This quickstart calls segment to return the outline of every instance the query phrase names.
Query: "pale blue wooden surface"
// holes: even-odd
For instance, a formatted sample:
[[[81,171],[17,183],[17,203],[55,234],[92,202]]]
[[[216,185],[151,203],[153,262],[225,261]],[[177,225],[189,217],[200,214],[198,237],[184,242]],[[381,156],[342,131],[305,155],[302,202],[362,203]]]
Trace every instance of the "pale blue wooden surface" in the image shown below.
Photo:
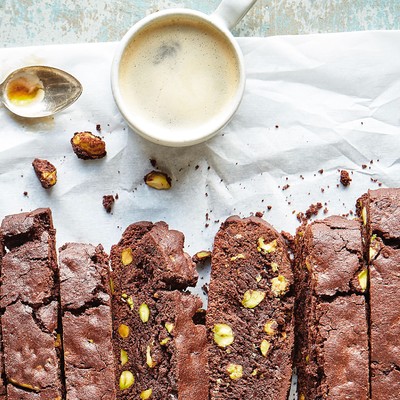
[[[145,15],[158,9],[174,7],[187,7],[210,13],[218,6],[220,0],[184,0],[180,1],[162,0],[16,0],[0,0],[0,46],[5,47],[57,43],[94,42],[119,40],[130,26]],[[379,29],[400,29],[400,0],[259,0],[234,31],[235,36],[261,36],[326,32],[335,32]]]

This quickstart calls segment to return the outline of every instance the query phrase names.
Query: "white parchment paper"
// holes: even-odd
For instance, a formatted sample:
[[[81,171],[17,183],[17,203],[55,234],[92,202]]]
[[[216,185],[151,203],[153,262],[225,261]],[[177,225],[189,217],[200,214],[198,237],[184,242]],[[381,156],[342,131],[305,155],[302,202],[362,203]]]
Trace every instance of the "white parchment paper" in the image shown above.
[[[102,243],[107,251],[117,242],[126,226],[138,220],[165,220],[171,227],[182,231],[186,237],[186,250],[192,254],[203,249],[211,249],[213,237],[224,219],[233,214],[244,216],[260,211],[278,229],[294,233],[298,224],[296,213],[306,210],[311,203],[322,202],[328,211],[327,215],[320,211],[319,217],[332,214],[345,214],[354,208],[356,198],[369,188],[400,186],[400,31],[371,32],[262,38],[239,38],[247,68],[247,87],[242,103],[233,121],[211,141],[191,147],[175,149],[152,144],[130,131],[115,106],[110,87],[110,67],[116,43],[86,44],[0,49],[0,73],[4,78],[12,69],[31,64],[46,64],[66,70],[80,80],[84,88],[81,98],[68,109],[51,118],[32,120],[15,117],[4,108],[0,108],[0,216],[41,207],[51,207],[57,232],[58,246],[68,241]],[[70,140],[74,132],[88,130],[95,133],[98,123],[107,146],[107,156],[100,161],[80,161],[72,151]],[[50,190],[42,189],[30,164],[35,157],[48,159],[58,168],[58,183]],[[149,159],[155,159],[158,167],[172,177],[172,190],[158,191],[145,186],[143,176],[152,169]],[[101,203],[104,194],[119,194],[111,215],[107,214]],[[352,184],[346,188],[339,184],[339,168],[351,172]]]
[[[238,38],[244,53],[248,80],[243,101],[234,119],[224,131],[208,142],[188,148],[173,149],[149,143],[129,130],[114,104],[110,88],[110,67],[116,43],[67,45],[10,49],[0,49],[0,73],[2,77],[15,68],[32,64],[46,64],[66,70],[80,80],[84,88],[82,96],[73,106],[52,118],[28,120],[13,116],[4,107],[0,108],[0,217],[41,207],[51,207],[57,232],[58,246],[68,241],[102,243],[108,252],[129,224],[141,220],[165,220],[171,227],[182,231],[186,237],[186,250],[192,254],[203,249],[211,249],[213,237],[224,219],[233,214],[247,216],[258,211],[278,229],[294,233],[298,224],[296,213],[307,209],[311,203],[322,202],[328,213],[319,212],[318,218],[333,214],[346,214],[353,210],[357,198],[369,188],[400,186],[400,31],[372,32],[261,38]],[[96,133],[96,124],[101,124],[101,133],[107,145],[107,157],[97,161],[81,161],[72,152],[70,140],[74,132],[88,130]],[[58,183],[51,190],[43,190],[30,166],[35,157],[48,159],[58,168]],[[143,176],[152,169],[149,159],[156,160],[158,168],[172,176],[172,190],[158,191],[145,186]],[[119,194],[111,215],[107,214],[101,203],[104,194]],[[352,184],[346,188],[339,184],[339,169],[347,169],[351,174]],[[201,293],[200,287],[208,280],[208,270],[204,269],[196,292]]]

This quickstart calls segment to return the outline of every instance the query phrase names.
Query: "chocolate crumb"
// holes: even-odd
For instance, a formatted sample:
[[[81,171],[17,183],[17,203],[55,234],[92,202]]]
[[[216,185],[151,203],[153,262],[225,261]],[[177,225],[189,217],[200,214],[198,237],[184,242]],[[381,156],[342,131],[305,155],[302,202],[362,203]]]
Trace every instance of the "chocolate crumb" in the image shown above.
[[[367,167],[366,163],[365,165],[364,163],[362,166],[362,169],[366,169]]]
[[[324,170],[322,169],[321,169],[317,171],[321,174],[323,174]]]
[[[36,174],[37,178],[39,179],[40,183],[43,188],[48,189],[55,185],[57,182],[57,171],[56,167],[47,160],[37,158],[33,160],[32,165]]]
[[[269,204],[267,207],[268,210],[271,210],[272,208],[271,204],[270,206]]]
[[[102,201],[103,206],[107,213],[111,213],[112,207],[114,203],[115,199],[114,199],[113,195],[104,195],[103,198],[103,203]]]
[[[209,286],[206,282],[202,287],[202,290],[205,295],[207,295],[209,291]]]
[[[155,159],[151,159],[149,160],[152,167],[155,168],[157,167],[157,161]]]
[[[282,192],[283,191],[287,190],[290,186],[289,184],[285,184],[282,188]]]
[[[101,132],[101,125],[100,124],[96,124],[96,131]]]
[[[344,170],[341,170],[340,175],[340,181],[342,185],[346,187],[350,185],[350,183],[352,180],[349,175],[348,171]]]
[[[263,217],[264,213],[260,211],[257,211],[255,214],[256,217],[261,218]]]
[[[24,190],[23,195],[27,197],[28,196],[28,192],[26,190],[25,192]]]

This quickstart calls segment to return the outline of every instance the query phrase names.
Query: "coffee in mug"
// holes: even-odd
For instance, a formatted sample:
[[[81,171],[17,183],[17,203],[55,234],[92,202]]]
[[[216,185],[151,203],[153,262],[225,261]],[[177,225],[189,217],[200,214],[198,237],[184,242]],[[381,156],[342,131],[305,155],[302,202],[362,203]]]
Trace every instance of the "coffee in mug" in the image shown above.
[[[245,88],[245,73],[243,57],[240,47],[230,31],[252,6],[257,0],[222,0],[215,12],[209,15],[193,10],[180,8],[160,11],[149,15],[140,20],[125,34],[116,51],[111,70],[111,83],[113,95],[119,110],[132,130],[150,141],[167,146],[187,146],[199,143],[212,137],[224,127],[232,118],[240,104]]]
[[[160,135],[175,136],[177,140],[184,140],[191,130],[206,130],[208,125],[213,124],[230,105],[237,92],[240,81],[240,72],[236,50],[225,36],[209,22],[189,15],[166,16],[145,27],[130,41],[121,58],[119,69],[119,83],[122,99],[130,113],[136,116],[138,126],[146,126],[146,129],[157,131]]]

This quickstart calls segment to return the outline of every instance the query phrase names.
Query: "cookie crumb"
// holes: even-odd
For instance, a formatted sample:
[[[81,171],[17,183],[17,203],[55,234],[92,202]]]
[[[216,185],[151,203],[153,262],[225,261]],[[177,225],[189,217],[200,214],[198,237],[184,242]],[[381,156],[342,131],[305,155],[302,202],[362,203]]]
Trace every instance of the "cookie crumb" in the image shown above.
[[[104,195],[103,198],[103,203],[102,201],[103,206],[107,213],[111,213],[112,207],[115,201],[114,196],[112,195]]]
[[[342,185],[346,187],[350,185],[350,183],[352,180],[349,175],[348,171],[344,170],[341,170],[340,173],[340,181]]]

